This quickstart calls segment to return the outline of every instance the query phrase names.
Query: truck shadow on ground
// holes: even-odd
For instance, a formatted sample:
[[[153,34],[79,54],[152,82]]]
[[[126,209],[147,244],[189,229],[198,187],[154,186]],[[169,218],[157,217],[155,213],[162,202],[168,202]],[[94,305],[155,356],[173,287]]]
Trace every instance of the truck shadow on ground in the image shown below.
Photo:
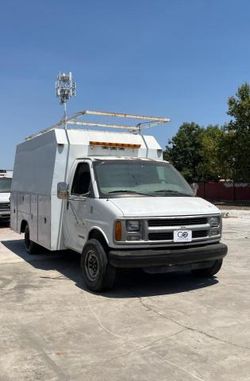
[[[149,274],[145,273],[141,270],[124,270],[118,272],[116,281],[113,289],[104,293],[99,294],[104,297],[109,298],[128,298],[180,293],[215,285],[219,282],[216,277],[206,279],[193,277],[189,272],[182,272],[159,274]],[[81,276],[80,263],[80,255],[70,251],[60,252],[50,252],[42,248],[36,255],[30,255],[24,250],[23,240],[6,240],[1,243],[14,254],[18,256],[37,269],[44,270],[44,276],[41,278],[49,278],[50,276],[48,272],[52,270],[56,271],[62,275],[57,278],[53,277],[55,280],[64,278],[72,280],[77,286],[83,290],[88,291]]]

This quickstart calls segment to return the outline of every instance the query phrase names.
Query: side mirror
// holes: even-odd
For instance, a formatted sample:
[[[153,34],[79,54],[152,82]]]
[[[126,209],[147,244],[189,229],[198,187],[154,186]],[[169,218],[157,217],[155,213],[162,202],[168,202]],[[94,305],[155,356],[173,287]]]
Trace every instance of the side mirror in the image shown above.
[[[63,182],[59,182],[57,185],[57,197],[60,199],[64,199],[62,200],[68,199],[68,187],[67,183]]]

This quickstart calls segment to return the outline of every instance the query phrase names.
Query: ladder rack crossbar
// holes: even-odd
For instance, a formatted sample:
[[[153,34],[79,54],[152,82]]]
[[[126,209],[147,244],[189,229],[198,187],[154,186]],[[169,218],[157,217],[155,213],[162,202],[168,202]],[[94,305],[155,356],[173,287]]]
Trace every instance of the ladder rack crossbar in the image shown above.
[[[133,131],[138,131],[138,129],[136,126],[132,126],[116,124],[109,124],[93,122],[89,122],[73,120],[71,120],[67,122],[67,125],[77,125],[81,126],[98,127],[110,128],[119,129],[127,129]]]
[[[132,119],[136,119],[150,121],[156,122],[165,123],[169,122],[171,120],[168,118],[163,117],[159,117],[140,115],[131,114],[114,112],[97,111],[93,111],[87,110],[82,112],[82,115],[86,114],[87,115],[105,116],[123,118]]]

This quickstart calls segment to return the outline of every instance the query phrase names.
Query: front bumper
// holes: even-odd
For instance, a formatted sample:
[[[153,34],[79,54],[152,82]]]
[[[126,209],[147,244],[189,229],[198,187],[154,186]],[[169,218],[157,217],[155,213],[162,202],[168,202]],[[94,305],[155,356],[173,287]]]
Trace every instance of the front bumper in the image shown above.
[[[179,247],[152,249],[125,249],[121,250],[111,249],[109,252],[109,262],[112,266],[120,268],[134,268],[158,266],[180,265],[206,262],[221,259],[226,256],[228,250],[226,245],[221,243],[216,243],[214,244],[208,244],[197,247]]]

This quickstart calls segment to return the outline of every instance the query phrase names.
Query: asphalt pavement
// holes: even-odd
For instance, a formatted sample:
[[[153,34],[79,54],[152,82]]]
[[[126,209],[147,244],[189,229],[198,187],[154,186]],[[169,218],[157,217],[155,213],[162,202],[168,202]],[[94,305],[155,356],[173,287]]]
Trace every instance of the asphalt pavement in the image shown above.
[[[41,253],[35,256],[29,256],[24,250],[22,238],[3,224],[0,229],[0,381],[64,380],[85,381],[147,381],[196,381],[250,381],[250,210],[232,210],[223,218],[224,231],[223,240],[230,248],[221,271],[212,279],[196,279],[187,273],[175,273],[156,275],[151,275],[138,271],[127,271],[120,274],[113,290],[99,295],[88,292],[81,279],[78,255]]]

